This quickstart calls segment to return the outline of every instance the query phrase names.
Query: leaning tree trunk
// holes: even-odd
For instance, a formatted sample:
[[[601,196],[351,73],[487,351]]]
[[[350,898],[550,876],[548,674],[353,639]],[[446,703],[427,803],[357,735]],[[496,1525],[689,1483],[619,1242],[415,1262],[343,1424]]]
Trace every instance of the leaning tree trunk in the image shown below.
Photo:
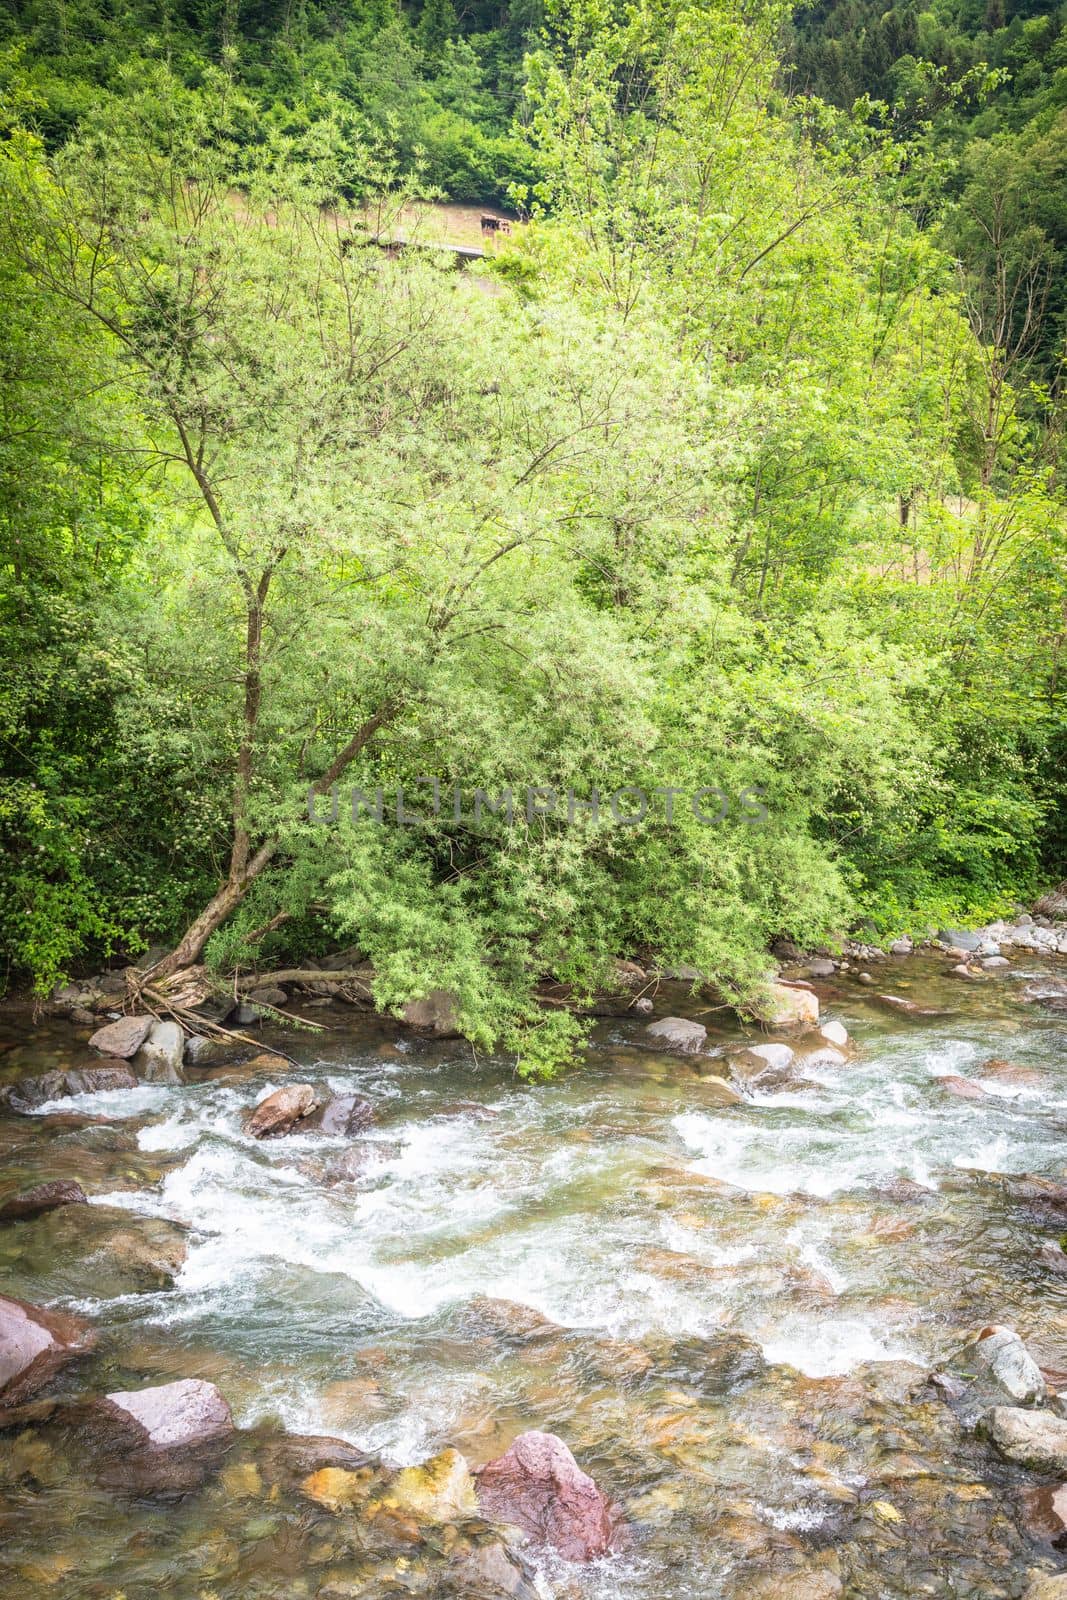
[[[208,940],[242,902],[249,890],[275,857],[280,841],[275,837],[265,841],[250,855],[243,849],[234,851],[229,875],[187,929],[175,947],[151,968],[152,979],[158,980],[198,961]],[[393,719],[399,710],[401,701],[395,700],[386,704],[365,721],[319,779],[310,786],[310,793],[317,796],[326,793],[383,725]],[[244,819],[239,816],[234,823],[239,834],[244,829]]]
[[[186,930],[176,947],[151,969],[153,978],[160,979],[197,962],[207,941],[240,904],[251,886],[273,858],[277,848],[277,840],[269,840],[250,858],[241,877],[227,879]]]

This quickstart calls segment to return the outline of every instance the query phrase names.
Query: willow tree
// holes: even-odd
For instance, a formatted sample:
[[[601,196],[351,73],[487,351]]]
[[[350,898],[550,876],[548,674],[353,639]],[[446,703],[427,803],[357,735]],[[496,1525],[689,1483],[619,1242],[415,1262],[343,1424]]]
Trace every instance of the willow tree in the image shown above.
[[[250,159],[233,137],[242,114],[224,87],[211,96],[188,95],[161,78],[154,89],[104,113],[46,167],[35,149],[11,150],[3,168],[5,244],[46,292],[106,332],[141,427],[134,445],[157,480],[162,519],[154,537],[151,578],[160,588],[155,649],[186,660],[227,756],[231,787],[228,856],[216,890],[156,969],[160,977],[198,960],[210,938],[275,867],[299,832],[308,791],[324,796],[375,746],[388,768],[403,728],[436,771],[447,758],[425,730],[453,725],[455,698],[488,676],[505,710],[493,724],[506,737],[509,674],[524,673],[540,686],[527,706],[541,722],[566,698],[574,753],[604,748],[603,724],[622,745],[643,717],[619,634],[577,616],[564,553],[595,492],[608,503],[610,470],[642,426],[663,430],[671,402],[667,366],[647,347],[642,362],[596,327],[579,328],[567,312],[500,302],[431,257],[390,256],[362,226],[353,193],[369,198],[382,173],[328,125],[316,131],[314,151],[266,148]],[[676,523],[701,507],[683,444],[665,450],[666,476],[645,486],[633,514],[659,517],[663,490]],[[665,399],[649,398],[643,364],[668,383]]]

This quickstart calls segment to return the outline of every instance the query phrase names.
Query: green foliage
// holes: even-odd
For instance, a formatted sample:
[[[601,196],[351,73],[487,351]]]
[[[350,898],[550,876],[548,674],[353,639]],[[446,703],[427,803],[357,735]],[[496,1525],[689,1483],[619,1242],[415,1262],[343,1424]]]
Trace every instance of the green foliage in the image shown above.
[[[205,28],[183,10],[84,11],[64,38],[51,9],[22,8],[34,50],[5,58],[6,138],[0,158],[2,340],[0,729],[8,747],[0,819],[13,864],[0,875],[6,961],[42,987],[79,961],[179,933],[206,906],[207,959],[221,971],[354,944],[374,962],[376,1002],[389,1010],[444,988],[475,1051],[508,1051],[530,1075],[558,1071],[582,1043],[581,1003],[607,983],[620,954],[694,968],[740,1002],[758,993],[774,938],[832,942],[861,920],[887,933],[995,914],[1049,875],[1062,879],[1064,531],[1059,399],[1047,362],[1057,243],[1058,121],[1046,116],[1046,144],[999,125],[969,139],[942,183],[944,233],[921,214],[930,106],[906,125],[865,100],[855,112],[782,92],[783,6],[557,0],[520,79],[520,45],[537,17],[430,5],[408,16],[369,4],[345,15],[219,10]],[[383,252],[373,240],[421,190],[481,200],[511,187],[536,216],[482,277],[455,272],[428,251]],[[655,798],[635,827],[613,818],[606,799],[629,785]],[[472,814],[473,795],[512,789],[517,815]],[[308,819],[311,785],[339,793],[336,825]],[[352,789],[384,792],[382,824],[349,814]],[[727,801],[720,823],[699,820],[688,797],[717,789]],[[1038,327],[1009,290],[1048,283]],[[528,784],[562,797],[553,815],[524,814]],[[118,58],[136,20],[146,57],[127,71]],[[969,237],[970,277],[941,241]],[[398,788],[419,821],[389,815]],[[766,817],[739,802],[758,788]]]

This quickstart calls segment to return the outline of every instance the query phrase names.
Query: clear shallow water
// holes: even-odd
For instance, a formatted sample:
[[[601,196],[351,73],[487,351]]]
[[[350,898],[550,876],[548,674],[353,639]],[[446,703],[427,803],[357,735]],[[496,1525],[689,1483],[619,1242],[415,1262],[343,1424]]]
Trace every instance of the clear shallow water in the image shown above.
[[[335,1183],[329,1165],[351,1142],[307,1134],[256,1142],[242,1131],[247,1110],[281,1080],[232,1067],[185,1086],[81,1097],[2,1124],[16,1168],[33,1177],[67,1175],[89,1162],[85,1185],[98,1207],[187,1227],[187,1255],[172,1288],[100,1293],[91,1267],[65,1282],[66,1300],[109,1331],[100,1367],[131,1385],[199,1375],[218,1381],[246,1428],[277,1420],[293,1431],[343,1437],[399,1466],[454,1444],[478,1465],[526,1427],[551,1427],[625,1508],[636,1531],[632,1549],[590,1571],[548,1574],[560,1593],[657,1599],[740,1593],[750,1574],[826,1560],[860,1595],[1021,1594],[1028,1565],[1044,1555],[1004,1513],[1005,1473],[939,1403],[885,1398],[886,1362],[939,1363],[975,1324],[1013,1321],[1043,1364],[1067,1368],[1067,1291],[1038,1262],[1039,1244],[1062,1224],[1006,1195],[986,1174],[1067,1173],[1067,1080],[1063,1020],[1022,1001],[1017,976],[966,986],[917,961],[893,964],[886,987],[956,1013],[915,1022],[883,1010],[860,988],[827,989],[823,1009],[845,1021],[858,1048],[847,1066],[800,1068],[796,1081],[724,1110],[688,1061],[646,1051],[640,1022],[603,1023],[587,1068],[549,1086],[518,1085],[501,1063],[474,1068],[464,1047],[407,1040],[376,1022],[285,1045],[307,1063],[301,1079],[369,1096],[378,1111],[357,1176]],[[943,1480],[909,1553],[894,1546],[894,1524],[863,1509],[912,1492],[877,1487],[887,1456],[933,1455],[924,1483]],[[0,1238],[11,1292],[43,1298],[50,1287],[39,1224],[21,1224]],[[62,1173],[56,1168],[56,1126],[75,1113],[108,1118],[122,1148],[94,1150],[98,1128],[65,1128]],[[940,1078],[972,1077],[990,1092],[981,1101],[954,1098]],[[983,1072],[991,1056],[1032,1070],[1021,1084]],[[944,1482],[987,1486],[947,1514]],[[244,1594],[241,1558],[217,1592],[220,1600]],[[736,1360],[728,1351],[752,1347],[767,1365]],[[29,1071],[23,1045],[7,1075]],[[687,1005],[675,992],[658,1010]],[[107,1580],[126,1581],[120,1558]]]

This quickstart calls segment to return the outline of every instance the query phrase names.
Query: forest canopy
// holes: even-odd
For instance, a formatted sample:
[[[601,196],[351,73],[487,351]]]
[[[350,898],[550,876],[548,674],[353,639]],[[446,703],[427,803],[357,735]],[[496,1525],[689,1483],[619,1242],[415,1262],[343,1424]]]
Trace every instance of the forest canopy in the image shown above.
[[[0,730],[1,936],[8,979],[44,990],[82,964],[162,946],[161,973],[204,961],[221,973],[356,946],[374,963],[376,1003],[388,1009],[444,988],[477,1048],[515,1051],[525,1071],[553,1070],[581,1039],[571,1011],[544,1003],[545,978],[581,999],[628,953],[694,969],[735,999],[757,994],[776,938],[816,947],[862,928],[879,937],[992,916],[1063,872],[1065,578],[1062,383],[1067,70],[1056,16],[881,13],[878,53],[860,3],[798,13],[773,3],[557,0],[546,8],[271,5],[43,5],[11,7],[0,59]],[[385,248],[410,217],[444,199],[503,204],[517,220],[507,240],[462,271],[447,248]],[[427,794],[524,792],[551,789],[555,807],[432,811]],[[587,801],[631,789],[659,797],[634,826]],[[316,825],[307,804],[356,789],[372,803]],[[377,790],[408,794],[415,825],[372,815]],[[728,800],[722,821],[701,821],[687,797],[716,789]],[[734,802],[758,790],[761,815]]]

